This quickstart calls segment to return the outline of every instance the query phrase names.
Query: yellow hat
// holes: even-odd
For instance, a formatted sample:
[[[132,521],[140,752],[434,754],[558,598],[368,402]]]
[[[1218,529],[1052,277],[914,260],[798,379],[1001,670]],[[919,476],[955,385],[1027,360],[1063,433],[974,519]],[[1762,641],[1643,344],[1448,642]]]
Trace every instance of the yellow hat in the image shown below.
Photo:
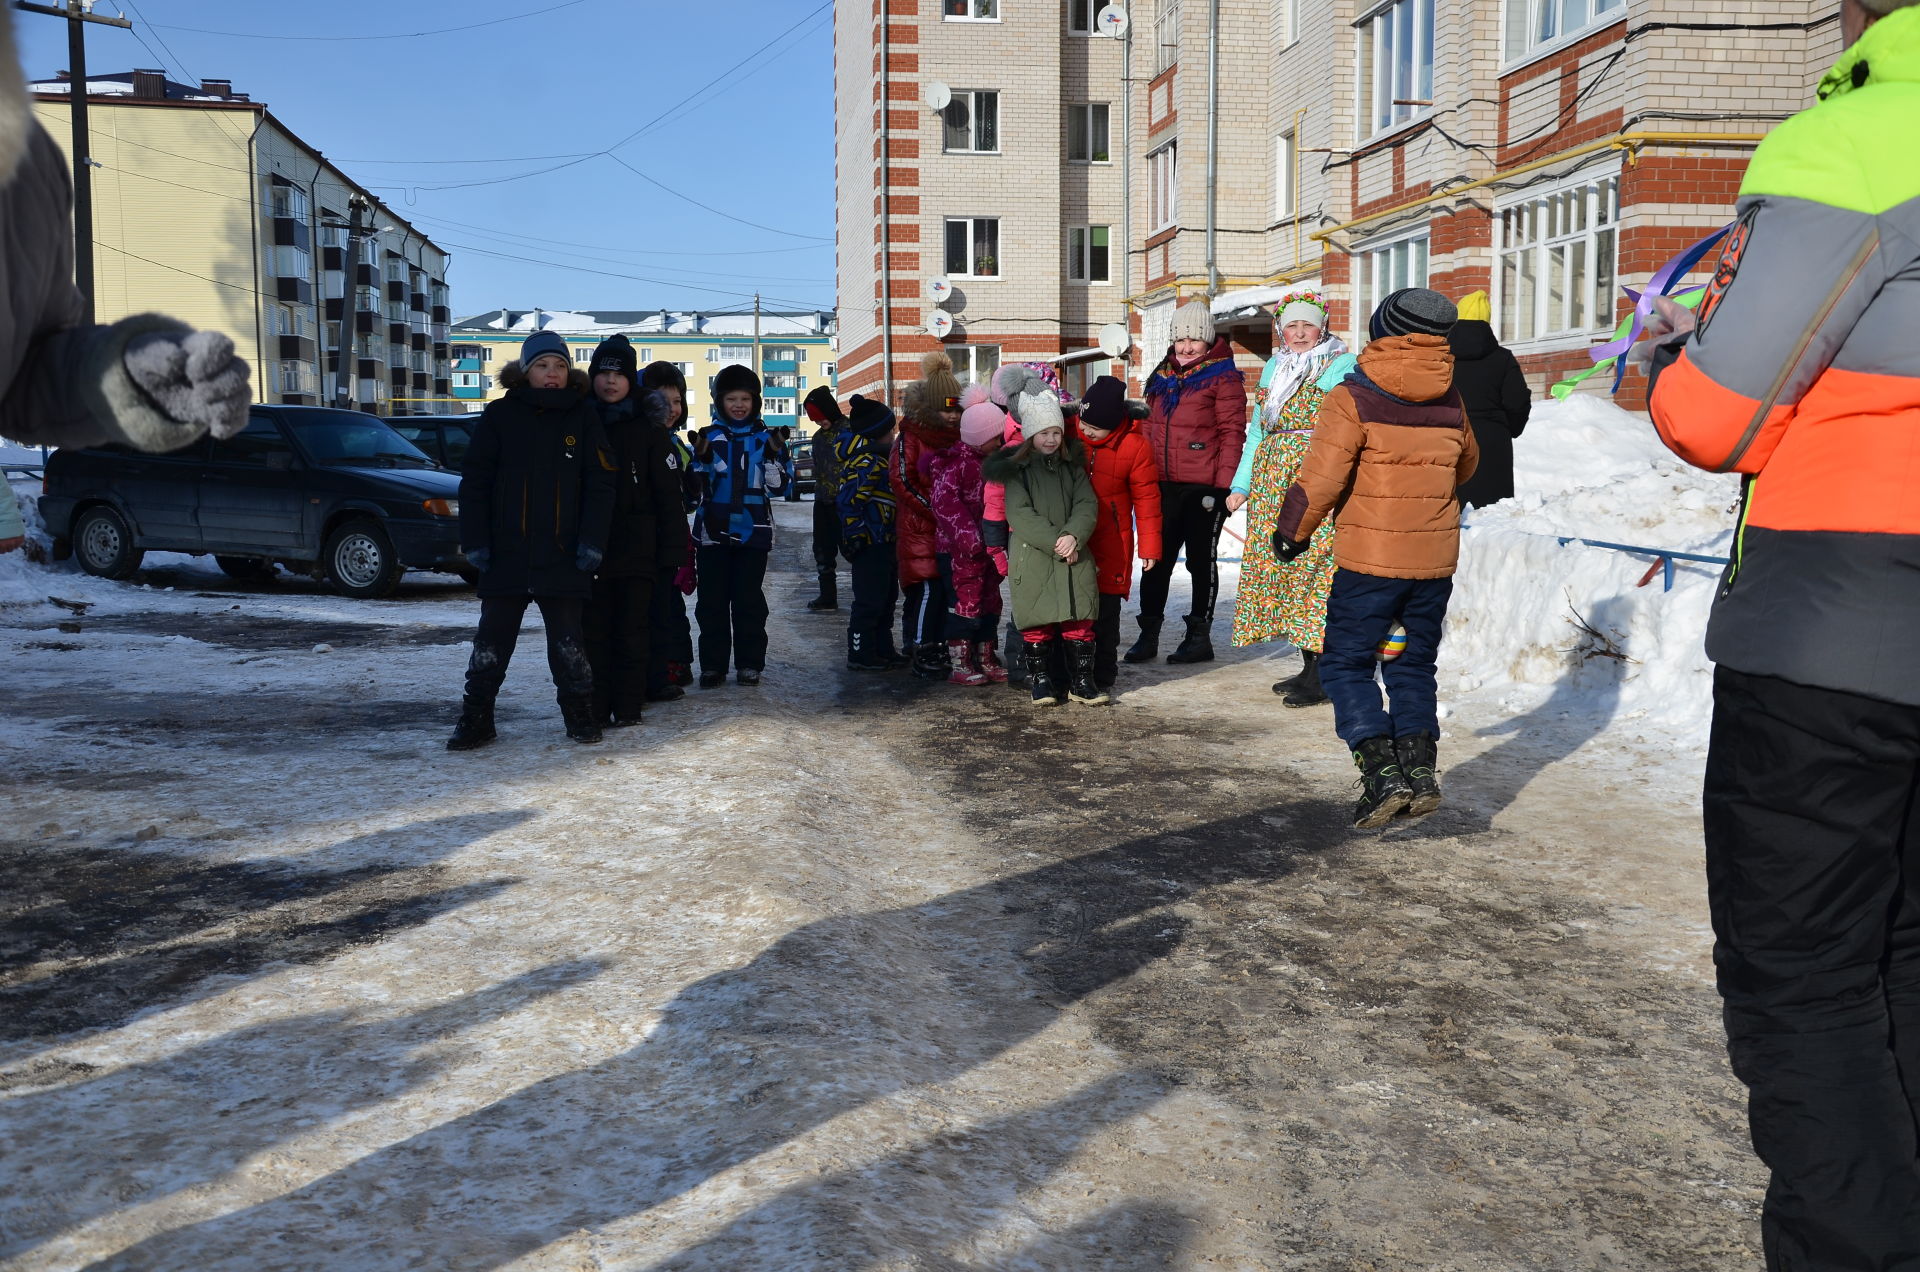
[[[1482,289],[1463,296],[1459,301],[1457,307],[1459,320],[1491,322],[1491,306],[1489,294]]]

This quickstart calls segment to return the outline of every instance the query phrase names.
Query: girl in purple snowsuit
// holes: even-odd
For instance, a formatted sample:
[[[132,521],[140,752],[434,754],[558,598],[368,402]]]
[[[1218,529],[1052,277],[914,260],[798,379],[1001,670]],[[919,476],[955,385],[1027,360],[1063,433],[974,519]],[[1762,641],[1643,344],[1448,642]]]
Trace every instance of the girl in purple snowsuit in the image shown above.
[[[949,683],[973,686],[1006,682],[1007,674],[997,655],[1003,574],[991,557],[980,533],[985,494],[981,460],[998,442],[997,432],[988,438],[969,437],[963,421],[961,438],[945,448],[925,451],[920,462],[931,491],[937,561],[952,601],[946,629],[952,670]]]

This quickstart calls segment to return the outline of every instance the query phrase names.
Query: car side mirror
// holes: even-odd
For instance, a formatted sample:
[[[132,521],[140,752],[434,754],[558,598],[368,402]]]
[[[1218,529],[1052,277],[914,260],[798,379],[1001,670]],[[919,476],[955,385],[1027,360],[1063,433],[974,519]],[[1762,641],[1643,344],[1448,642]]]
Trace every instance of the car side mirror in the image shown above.
[[[294,457],[291,452],[282,451],[270,452],[265,456],[267,468],[274,471],[288,471],[294,468]]]

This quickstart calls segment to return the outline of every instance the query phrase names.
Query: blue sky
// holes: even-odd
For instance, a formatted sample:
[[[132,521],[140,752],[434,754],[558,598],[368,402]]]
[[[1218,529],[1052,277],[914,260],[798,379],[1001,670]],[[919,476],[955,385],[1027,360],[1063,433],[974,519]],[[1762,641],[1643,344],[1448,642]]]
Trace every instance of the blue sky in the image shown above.
[[[834,299],[831,0],[335,0],[300,7],[247,0],[100,0],[99,13],[125,12],[136,31],[91,26],[87,62],[95,74],[163,64],[175,79],[224,78],[269,107],[280,120],[455,254],[449,278],[457,316],[496,308],[733,308],[761,291],[772,308],[831,307]],[[66,67],[65,22],[16,12],[15,24],[27,73],[37,79]],[[312,37],[391,36],[502,20],[514,20],[416,38],[318,39]],[[709,208],[704,209],[648,183],[648,177]],[[264,39],[212,32],[298,37]]]

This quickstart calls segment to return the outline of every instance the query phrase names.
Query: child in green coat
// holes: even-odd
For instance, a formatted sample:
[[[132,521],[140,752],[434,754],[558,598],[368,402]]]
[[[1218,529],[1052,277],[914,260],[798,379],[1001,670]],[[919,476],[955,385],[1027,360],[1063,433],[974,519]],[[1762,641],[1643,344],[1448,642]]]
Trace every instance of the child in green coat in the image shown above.
[[[1110,699],[1096,684],[1094,672],[1094,621],[1099,614],[1098,579],[1086,546],[1097,525],[1098,504],[1088,476],[1082,443],[1066,437],[1058,398],[1049,393],[1022,393],[1013,405],[1023,438],[1019,446],[990,455],[982,469],[986,480],[1004,484],[1006,516],[1010,538],[1009,567],[1014,623],[1021,630],[1033,704],[1047,707],[1063,701],[1049,666],[1054,640],[1065,641],[1071,698],[1085,704],[1104,704]]]

